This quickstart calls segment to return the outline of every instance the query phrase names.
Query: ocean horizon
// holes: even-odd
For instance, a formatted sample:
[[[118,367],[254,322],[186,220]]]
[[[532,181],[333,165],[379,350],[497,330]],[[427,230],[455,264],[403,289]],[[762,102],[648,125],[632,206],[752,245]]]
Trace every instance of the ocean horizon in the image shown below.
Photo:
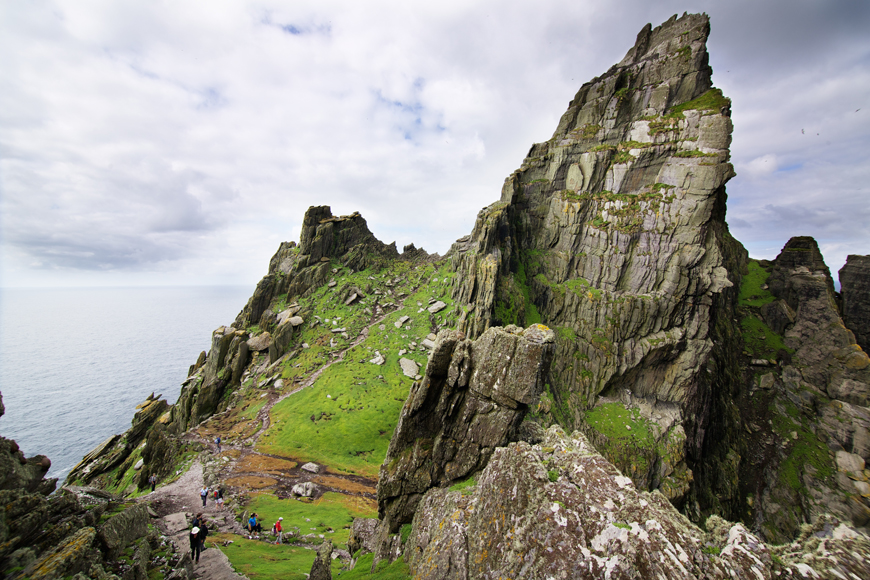
[[[213,329],[231,324],[254,290],[252,285],[231,286],[168,286],[33,288],[0,288],[0,387],[6,412],[0,419],[0,436],[16,440],[25,456],[46,455],[53,462],[47,476],[59,478],[59,485],[83,456],[102,441],[129,428],[137,406],[153,392],[174,405],[190,365],[194,364],[200,352],[209,349]]]

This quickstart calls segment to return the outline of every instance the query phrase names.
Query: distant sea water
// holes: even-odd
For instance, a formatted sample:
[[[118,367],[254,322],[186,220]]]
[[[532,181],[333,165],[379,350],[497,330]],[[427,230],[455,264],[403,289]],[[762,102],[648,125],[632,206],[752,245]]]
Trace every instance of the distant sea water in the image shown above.
[[[63,479],[85,454],[113,434],[120,434],[129,427],[136,408],[150,393],[161,394],[170,404],[175,403],[188,370],[202,350],[209,351],[212,330],[232,323],[254,289],[248,286],[166,287],[0,289],[0,387],[6,411],[0,419],[0,435],[17,441],[25,456],[46,455],[53,462],[48,476]]]

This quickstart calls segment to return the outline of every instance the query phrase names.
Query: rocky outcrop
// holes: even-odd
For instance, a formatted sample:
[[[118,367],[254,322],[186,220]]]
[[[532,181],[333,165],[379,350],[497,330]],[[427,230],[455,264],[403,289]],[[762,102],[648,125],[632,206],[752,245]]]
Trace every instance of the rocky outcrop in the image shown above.
[[[544,387],[544,381],[554,350],[555,333],[541,325],[533,325],[524,330],[517,327],[491,328],[475,341],[468,340],[458,331],[441,330],[430,356],[424,378],[413,385],[402,411],[379,476],[378,487],[379,516],[386,534],[396,533],[401,525],[410,522],[424,493],[431,488],[448,486],[484,468],[495,448],[502,446],[513,438],[530,405],[536,402]]]
[[[841,288],[843,320],[846,325],[855,335],[857,344],[866,352],[870,352],[870,255],[848,255],[846,264],[839,270],[839,279]]]
[[[832,279],[814,238],[798,237],[790,239],[774,262],[754,262],[741,295],[741,323],[746,354],[747,389],[740,397],[745,430],[740,443],[740,477],[748,508],[742,516],[772,541],[785,542],[795,537],[804,522],[815,522],[828,512],[859,527],[870,523],[870,482],[862,464],[870,459],[870,360],[840,316]]]
[[[312,206],[307,211],[303,220],[299,246],[292,242],[283,242],[270,262],[268,274],[260,281],[253,295],[234,323],[235,328],[246,328],[251,325],[259,324],[262,330],[266,330],[273,312],[269,310],[275,297],[285,294],[289,297],[302,297],[327,282],[333,260],[355,271],[362,270],[385,259],[392,259],[400,257],[394,244],[384,245],[371,233],[364,218],[357,211],[348,216],[333,216],[328,206]],[[426,257],[425,253],[412,247],[406,249],[409,258]]]
[[[22,578],[52,580],[74,577],[119,579],[106,571],[130,543],[147,535],[149,519],[146,506],[142,505],[126,510],[112,502],[116,497],[99,490],[78,488],[74,490],[63,488],[52,495],[57,480],[43,478],[51,462],[42,456],[26,460],[15,442],[0,437],[0,569],[4,578],[15,579]],[[136,561],[146,578],[151,564],[147,556]],[[102,517],[110,506],[119,512],[101,524]],[[0,417],[4,410],[0,395]]]
[[[415,578],[430,580],[521,578],[795,578],[862,578],[870,575],[870,540],[833,518],[806,530],[797,543],[781,546],[767,546],[741,524],[731,524],[715,516],[707,520],[706,533],[683,517],[660,493],[637,490],[631,481],[606,461],[578,431],[568,437],[559,427],[551,427],[540,445],[518,442],[495,450],[487,467],[476,477],[475,485],[454,492],[440,487],[428,492],[418,508],[403,554]]]
[[[460,274],[453,298],[467,305],[460,328],[474,338],[493,325],[540,321],[557,331],[557,353],[547,380],[551,387],[546,406],[549,421],[587,430],[610,458],[642,487],[661,489],[678,505],[687,505],[698,518],[705,509],[721,509],[736,500],[733,489],[707,493],[718,481],[731,479],[729,431],[735,431],[739,418],[731,400],[739,385],[732,313],[745,252],[730,236],[725,222],[725,183],[734,175],[729,152],[731,138],[730,101],[713,87],[705,44],[710,28],[706,15],[682,15],[654,29],[648,25],[621,62],[579,89],[550,141],[533,145],[521,167],[505,181],[500,200],[480,212],[471,235],[456,242],[449,255]],[[587,410],[608,402],[621,404],[627,413],[640,412],[644,421],[658,426],[648,438],[625,441],[607,431],[626,426],[588,423]]]
[[[333,545],[331,540],[326,539],[317,550],[317,554],[311,568],[308,578],[311,580],[332,580],[331,565],[331,559],[333,551]]]

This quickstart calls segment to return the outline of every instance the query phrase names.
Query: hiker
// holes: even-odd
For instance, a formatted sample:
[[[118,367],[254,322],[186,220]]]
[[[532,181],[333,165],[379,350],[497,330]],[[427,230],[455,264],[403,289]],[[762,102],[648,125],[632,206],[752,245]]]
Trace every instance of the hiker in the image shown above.
[[[218,501],[219,495],[218,489],[214,489],[213,492],[213,498],[215,502],[216,506]]]
[[[215,441],[217,448],[218,453],[221,453],[221,438],[222,437],[218,436]]]
[[[197,527],[193,527],[189,535],[190,541],[191,552],[191,556],[195,563],[198,563],[201,550],[201,543],[199,535],[200,529]]]
[[[204,485],[200,493],[202,501],[202,506],[206,508],[206,503],[209,489],[206,487]]]
[[[208,528],[206,524],[206,520],[202,517],[200,525],[200,534],[199,532],[201,549],[203,552],[206,548],[206,541],[208,534]]]
[[[223,508],[224,503],[223,494],[223,489],[221,486],[218,490],[217,503],[218,508]]]
[[[275,523],[274,528],[277,534],[276,544],[283,544],[283,530],[281,522],[283,521],[283,517],[279,517],[278,521]]]
[[[262,532],[262,525],[258,522],[256,513],[252,513],[252,514],[248,521],[248,528],[251,534],[255,534]],[[259,536],[257,535],[256,537],[258,540]]]
[[[199,527],[201,522],[203,521],[203,514],[201,513],[197,513],[199,514],[196,514],[192,522],[192,526],[195,527]]]
[[[151,492],[154,492],[157,480],[156,474],[151,474],[148,480],[148,481],[151,486]]]

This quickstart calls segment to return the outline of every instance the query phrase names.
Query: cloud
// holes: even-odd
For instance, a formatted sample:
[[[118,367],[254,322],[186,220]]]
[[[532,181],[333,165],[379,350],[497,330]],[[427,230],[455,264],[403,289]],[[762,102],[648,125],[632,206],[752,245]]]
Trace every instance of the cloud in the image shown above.
[[[143,2],[41,0],[0,5],[0,220],[3,284],[53,283],[89,278],[94,284],[163,279],[168,283],[250,283],[256,281],[281,240],[297,239],[305,208],[328,203],[336,214],[361,210],[377,237],[444,253],[454,239],[469,233],[478,210],[498,198],[504,178],[519,166],[531,143],[548,139],[577,88],[621,59],[645,23],[657,24],[685,9],[684,2],[438,2],[214,2],[206,12],[196,2],[178,2],[169,7]],[[870,18],[865,2],[703,2],[696,8],[711,14],[710,50],[715,82],[733,101],[733,159],[739,175],[729,185],[729,225],[751,249],[781,246],[792,235],[816,232],[825,244],[851,245],[856,253],[870,253],[864,185],[869,177],[861,154],[870,146],[870,42],[865,32]]]

